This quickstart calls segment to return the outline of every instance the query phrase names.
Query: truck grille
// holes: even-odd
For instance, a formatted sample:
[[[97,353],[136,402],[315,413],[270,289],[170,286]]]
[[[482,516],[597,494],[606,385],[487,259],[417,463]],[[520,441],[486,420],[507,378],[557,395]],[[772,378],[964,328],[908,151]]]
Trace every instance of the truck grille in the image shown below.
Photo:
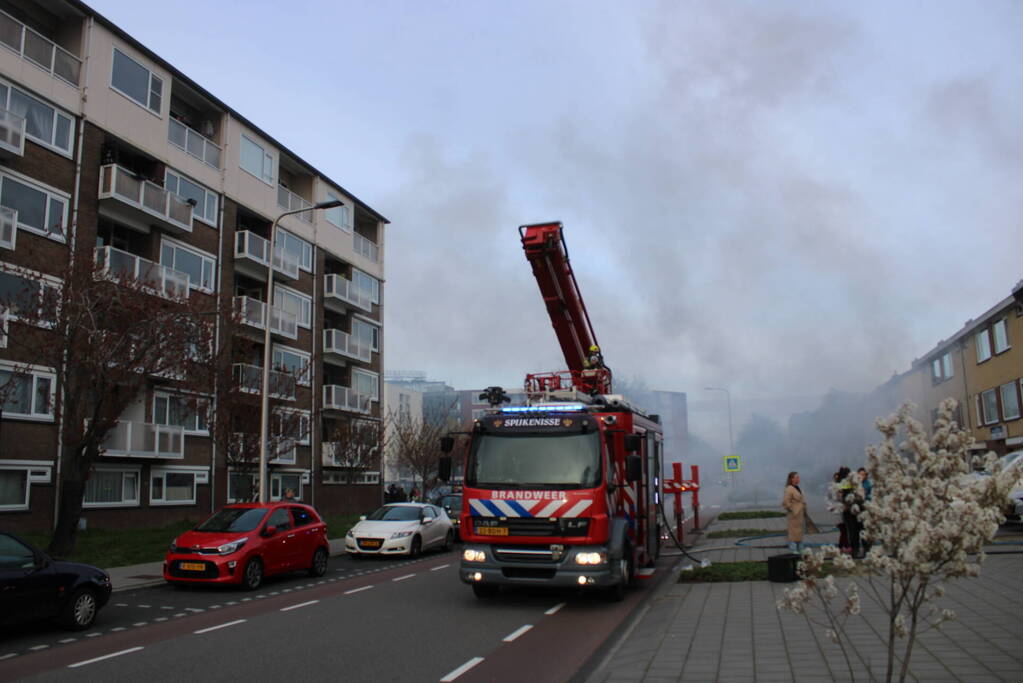
[[[553,554],[549,547],[537,546],[507,547],[495,547],[492,549],[496,559],[500,561],[519,562],[550,562],[554,561]]]
[[[553,522],[548,519],[528,518],[509,518],[506,524],[508,527],[510,536],[553,536],[557,534],[558,527],[556,522]]]

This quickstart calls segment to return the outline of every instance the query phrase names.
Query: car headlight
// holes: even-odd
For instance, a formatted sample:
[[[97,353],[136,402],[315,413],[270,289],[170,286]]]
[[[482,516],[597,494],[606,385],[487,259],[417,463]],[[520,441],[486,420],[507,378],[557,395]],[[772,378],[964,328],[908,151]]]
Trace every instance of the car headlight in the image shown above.
[[[349,538],[353,538],[355,537],[354,532],[354,528],[347,530],[346,537]]]
[[[170,544],[170,550],[171,552],[175,552],[177,548],[177,540],[179,539],[173,539]]]
[[[415,531],[410,530],[406,531],[401,531],[393,533],[390,537],[391,540],[405,538],[412,535]]]
[[[99,573],[94,577],[95,581],[101,585],[109,584],[111,580],[109,575],[105,573]]]
[[[606,561],[606,554],[601,552],[581,552],[576,554],[575,559],[575,563],[582,565],[593,565],[604,564]]]
[[[467,562],[481,562],[485,561],[485,551],[477,549],[466,548],[463,552],[463,560]]]
[[[237,551],[249,540],[245,537],[222,545],[216,549],[218,554],[225,555],[231,554]]]

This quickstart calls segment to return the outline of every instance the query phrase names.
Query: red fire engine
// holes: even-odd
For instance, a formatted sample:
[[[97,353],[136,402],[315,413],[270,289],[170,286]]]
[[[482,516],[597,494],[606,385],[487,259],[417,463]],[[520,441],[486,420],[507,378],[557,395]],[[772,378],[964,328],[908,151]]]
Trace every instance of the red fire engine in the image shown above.
[[[498,386],[484,392],[494,409],[474,422],[464,470],[461,536],[464,543],[460,567],[460,580],[471,585],[477,597],[494,596],[501,586],[551,586],[607,589],[610,597],[620,600],[640,568],[652,566],[659,553],[658,505],[662,434],[660,422],[611,392],[612,371],[605,366],[571,266],[560,222],[521,226],[521,241],[539,286],[569,369],[526,376],[526,405],[504,406],[508,399]]]

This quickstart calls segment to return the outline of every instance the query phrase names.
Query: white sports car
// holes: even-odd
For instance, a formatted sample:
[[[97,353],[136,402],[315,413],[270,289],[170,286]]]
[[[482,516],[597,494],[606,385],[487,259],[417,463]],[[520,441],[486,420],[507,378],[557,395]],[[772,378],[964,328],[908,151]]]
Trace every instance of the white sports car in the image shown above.
[[[426,503],[391,503],[383,506],[367,516],[361,517],[359,522],[349,530],[345,538],[346,551],[350,556],[388,555],[403,554],[413,558],[429,548],[439,548],[445,551],[451,548],[456,537],[451,520],[442,508]]]

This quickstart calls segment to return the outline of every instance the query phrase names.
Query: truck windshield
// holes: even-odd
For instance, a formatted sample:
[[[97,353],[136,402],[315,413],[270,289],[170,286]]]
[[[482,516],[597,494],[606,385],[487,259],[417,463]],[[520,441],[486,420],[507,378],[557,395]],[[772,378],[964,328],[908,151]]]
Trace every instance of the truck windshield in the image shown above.
[[[547,488],[560,489],[593,488],[601,482],[600,445],[598,432],[591,433],[550,434],[483,435],[476,440],[471,451],[466,474],[466,484],[484,488]]]

